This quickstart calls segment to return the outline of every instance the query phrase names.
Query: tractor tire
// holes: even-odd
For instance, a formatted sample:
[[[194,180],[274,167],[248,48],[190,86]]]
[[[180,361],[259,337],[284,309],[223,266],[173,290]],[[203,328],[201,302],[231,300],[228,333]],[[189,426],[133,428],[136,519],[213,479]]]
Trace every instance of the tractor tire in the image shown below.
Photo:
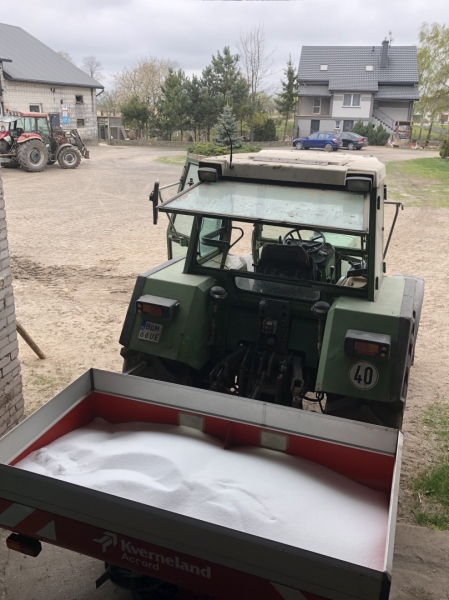
[[[32,139],[21,144],[17,154],[17,159],[20,166],[21,167],[28,172],[39,172],[45,169],[48,159],[48,151],[45,145],[42,141],[36,139]]]
[[[81,161],[81,154],[77,147],[72,146],[63,148],[59,153],[57,159],[61,167],[65,169],[74,169],[78,167]]]

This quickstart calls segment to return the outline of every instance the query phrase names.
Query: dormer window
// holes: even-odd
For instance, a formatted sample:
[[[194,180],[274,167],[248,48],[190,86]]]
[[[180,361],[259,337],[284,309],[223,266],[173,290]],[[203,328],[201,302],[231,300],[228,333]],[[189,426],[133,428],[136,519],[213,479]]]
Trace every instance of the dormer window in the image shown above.
[[[373,65],[366,65],[365,70],[368,71],[373,71]]]
[[[326,64],[321,64],[320,66],[320,70],[323,71],[327,71],[328,69],[328,65]]]

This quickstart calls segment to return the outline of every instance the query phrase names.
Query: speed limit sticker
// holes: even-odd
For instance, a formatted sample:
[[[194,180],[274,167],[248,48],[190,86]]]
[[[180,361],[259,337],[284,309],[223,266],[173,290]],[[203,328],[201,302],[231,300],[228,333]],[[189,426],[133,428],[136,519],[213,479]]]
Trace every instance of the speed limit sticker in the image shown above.
[[[372,363],[365,361],[359,361],[352,365],[349,371],[349,378],[351,382],[356,388],[366,390],[373,388],[377,384],[379,377],[379,373],[376,367]]]

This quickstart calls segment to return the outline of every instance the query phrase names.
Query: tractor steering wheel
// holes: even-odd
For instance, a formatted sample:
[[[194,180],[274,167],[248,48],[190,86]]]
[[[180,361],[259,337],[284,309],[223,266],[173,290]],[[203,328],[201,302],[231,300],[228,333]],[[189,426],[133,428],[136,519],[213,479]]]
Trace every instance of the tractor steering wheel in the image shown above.
[[[299,245],[303,247],[306,252],[311,254],[319,251],[325,246],[326,242],[325,236],[322,232],[318,231],[314,231],[311,237],[307,240],[303,240],[301,236],[300,229],[296,228],[291,230],[283,237],[282,242],[285,245]],[[298,239],[295,239],[294,234],[297,233]]]

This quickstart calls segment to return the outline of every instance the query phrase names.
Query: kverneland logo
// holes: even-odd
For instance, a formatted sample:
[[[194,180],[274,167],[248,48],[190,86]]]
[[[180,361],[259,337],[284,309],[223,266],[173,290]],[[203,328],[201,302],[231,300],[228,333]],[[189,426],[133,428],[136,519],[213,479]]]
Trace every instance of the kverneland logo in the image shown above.
[[[131,542],[120,539],[120,547],[123,553],[121,558],[126,561],[136,566],[140,566],[152,569],[158,571],[161,564],[206,578],[211,580],[211,567],[207,567],[201,568],[195,565],[181,560],[178,556],[170,557],[135,546]],[[104,553],[111,546],[116,546],[118,542],[118,538],[116,534],[109,532],[104,532],[103,538],[92,540],[100,544]]]
[[[94,539],[93,541],[101,544],[103,552],[105,552],[108,547],[112,545],[112,546],[116,546],[117,544],[117,536],[115,533],[109,532],[104,532],[104,536],[102,538],[98,539]]]

